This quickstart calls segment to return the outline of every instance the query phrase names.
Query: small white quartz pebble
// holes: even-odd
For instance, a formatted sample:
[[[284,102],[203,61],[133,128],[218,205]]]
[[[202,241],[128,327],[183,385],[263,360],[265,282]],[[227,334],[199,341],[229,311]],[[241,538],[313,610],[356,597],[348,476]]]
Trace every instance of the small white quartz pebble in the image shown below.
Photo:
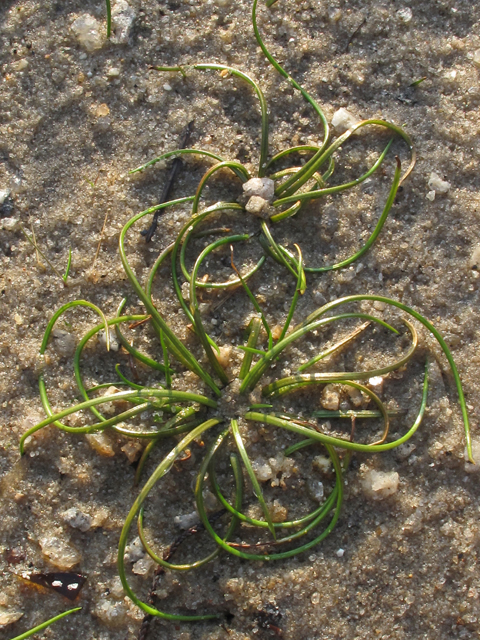
[[[145,550],[141,541],[138,535],[130,544],[126,546],[125,551],[124,557],[125,561],[134,563],[143,558],[145,554]]]
[[[435,193],[444,194],[448,192],[451,186],[450,183],[444,180],[436,173],[432,172],[429,177],[428,184],[429,189],[434,190]]]
[[[264,200],[269,201],[273,200],[274,192],[274,181],[268,178],[252,178],[246,182],[242,185],[245,195],[250,197],[253,196],[258,196]]]
[[[110,78],[114,78],[119,77],[120,73],[120,69],[115,67],[113,67],[108,70],[107,75]]]
[[[382,376],[377,376],[370,378],[368,381],[368,386],[375,394],[380,395],[382,394],[383,390],[383,383],[384,381]]]
[[[3,218],[0,222],[0,229],[8,231],[14,231],[18,225],[20,221],[16,218],[9,217],[7,218]]]
[[[198,523],[199,519],[197,512],[193,511],[191,513],[174,517],[174,524],[180,528],[186,530]]]
[[[342,557],[344,556],[345,552],[346,551],[342,548],[339,548],[336,553],[337,557],[341,558]]]
[[[82,14],[72,23],[72,30],[79,42],[87,51],[92,52],[102,47],[104,42],[103,27],[94,17],[88,14]]]
[[[72,527],[84,532],[90,529],[92,525],[92,520],[91,516],[83,512],[79,508],[72,507],[62,514],[62,520]]]
[[[335,129],[337,133],[341,134],[351,128],[359,122],[359,119],[346,109],[342,107],[335,112],[332,119],[332,124]]]
[[[10,191],[6,189],[0,189],[0,206],[2,206],[10,194]]]
[[[473,63],[476,67],[480,68],[480,49],[478,49],[474,52],[473,59]]]
[[[435,199],[435,192],[433,189],[426,194],[426,198],[430,201],[433,202]]]
[[[384,472],[371,470],[366,472],[362,479],[362,485],[366,493],[374,499],[379,500],[383,499],[393,494],[398,490],[399,478],[399,474],[396,472]]]
[[[129,39],[130,33],[135,17],[135,12],[125,0],[117,0],[112,10],[112,34],[111,41],[116,44],[127,44]]]
[[[397,11],[397,15],[402,22],[406,24],[408,24],[411,22],[413,15],[411,8],[407,7],[404,8]]]
[[[338,411],[340,402],[340,397],[338,392],[333,385],[326,385],[322,391],[321,402],[322,407],[327,410]]]

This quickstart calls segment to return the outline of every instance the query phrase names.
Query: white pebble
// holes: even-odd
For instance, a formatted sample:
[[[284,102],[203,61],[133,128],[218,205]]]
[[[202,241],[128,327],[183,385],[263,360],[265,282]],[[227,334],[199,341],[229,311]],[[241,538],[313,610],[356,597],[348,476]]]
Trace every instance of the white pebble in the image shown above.
[[[478,49],[474,52],[473,59],[473,63],[476,67],[480,68],[480,49]]]
[[[193,526],[198,523],[199,519],[197,512],[193,511],[191,513],[174,517],[174,524],[180,528],[184,530],[190,529]]]
[[[340,399],[339,394],[334,385],[326,385],[322,391],[321,402],[322,407],[327,410],[337,411],[339,409]]]
[[[166,82],[163,86],[163,89],[166,91],[171,91],[172,89],[171,85],[167,83]]]
[[[107,72],[107,76],[110,78],[115,78],[119,76],[120,76],[120,69],[115,67],[111,67]]]
[[[145,555],[145,556],[136,562],[134,564],[132,568],[132,573],[139,575],[148,575],[153,569],[155,565],[154,561],[150,557],[149,555]]]
[[[398,490],[399,480],[399,474],[396,472],[384,472],[372,470],[366,472],[362,479],[362,486],[367,494],[374,499],[380,500],[394,494]]]
[[[342,548],[339,548],[336,553],[337,557],[341,558],[342,557],[344,556],[345,552],[346,551]]]
[[[116,44],[127,44],[129,39],[130,33],[135,17],[135,12],[125,0],[117,0],[112,10],[112,33],[111,41]]]
[[[435,199],[435,192],[433,189],[426,194],[426,198],[430,201],[433,202]]]
[[[255,475],[260,482],[264,482],[272,478],[274,474],[270,465],[264,461],[259,459],[252,461],[252,465]]]
[[[145,556],[145,550],[141,541],[138,535],[130,544],[126,546],[125,550],[124,559],[128,562],[135,563],[139,560]]]
[[[10,194],[10,191],[6,189],[0,189],[0,206],[2,206]]]
[[[16,218],[11,217],[9,218],[3,218],[0,222],[0,229],[8,231],[14,231],[18,225],[20,221]]]
[[[345,132],[349,129],[356,125],[360,120],[354,116],[351,112],[344,108],[341,108],[335,112],[332,119],[332,125],[335,129],[337,134],[341,134]]]
[[[92,524],[92,518],[87,514],[83,512],[78,508],[72,507],[62,514],[62,520],[72,527],[81,531],[85,532],[91,528]]]
[[[436,193],[444,194],[448,192],[451,186],[450,183],[444,180],[436,173],[432,172],[428,181],[428,187]]]
[[[83,14],[72,23],[72,30],[78,41],[87,51],[92,52],[102,47],[104,42],[103,27],[94,17],[88,14]]]
[[[413,15],[411,8],[407,7],[397,11],[397,15],[402,22],[406,24],[408,24],[411,22]]]
[[[370,378],[368,381],[368,386],[375,394],[380,395],[382,394],[383,390],[383,385],[384,381],[382,376],[377,376]]]
[[[245,195],[249,197],[254,196],[258,196],[263,199],[269,201],[273,200],[274,194],[274,181],[268,178],[252,178],[246,182],[242,185]]]

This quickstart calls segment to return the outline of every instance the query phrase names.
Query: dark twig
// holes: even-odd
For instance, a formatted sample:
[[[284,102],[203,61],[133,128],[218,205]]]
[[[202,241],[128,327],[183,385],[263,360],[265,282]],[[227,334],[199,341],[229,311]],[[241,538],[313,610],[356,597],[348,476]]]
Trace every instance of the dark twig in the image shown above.
[[[167,181],[164,187],[162,195],[158,204],[163,204],[168,200],[174,181],[179,170],[182,165],[182,162],[180,158],[174,158]],[[140,232],[144,236],[147,243],[151,241],[153,236],[154,235],[158,225],[158,219],[162,211],[161,209],[155,212],[152,222],[149,228]],[[193,120],[187,126],[180,141],[179,149],[184,149],[188,146],[193,127]]]
[[[367,18],[365,16],[362,21],[360,23],[352,33],[349,38],[345,48],[345,53],[347,53],[350,45],[363,26],[366,22]]]
[[[191,536],[203,531],[205,528],[204,524],[200,522],[182,533],[176,539],[162,554],[164,560],[169,561],[179,548],[183,542]],[[147,600],[148,604],[153,605],[155,597],[155,592],[159,585],[160,579],[165,572],[164,566],[159,565],[155,571],[150,591]],[[155,617],[147,613],[143,619],[138,635],[137,640],[146,640],[152,620]],[[216,512],[209,517],[209,522],[213,523],[226,513],[225,508]]]

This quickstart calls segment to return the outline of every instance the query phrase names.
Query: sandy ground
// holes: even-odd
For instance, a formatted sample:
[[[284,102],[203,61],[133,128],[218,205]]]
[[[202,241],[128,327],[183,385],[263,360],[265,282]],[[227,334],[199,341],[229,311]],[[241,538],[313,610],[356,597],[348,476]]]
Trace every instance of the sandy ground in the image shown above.
[[[158,202],[168,172],[160,165],[132,177],[127,171],[176,146],[187,123],[194,120],[192,145],[242,162],[254,173],[259,162],[260,112],[253,92],[239,81],[210,73],[165,74],[149,69],[149,65],[204,62],[228,63],[253,75],[264,90],[270,111],[272,153],[293,145],[319,142],[321,129],[310,106],[266,63],[252,33],[249,2],[222,0],[129,1],[133,23],[123,42],[105,41],[105,6],[93,0],[3,0],[0,9],[0,240],[1,582],[0,595],[1,637],[8,639],[69,607],[62,595],[33,589],[13,574],[58,570],[59,563],[71,565],[88,578],[78,600],[82,611],[53,625],[39,638],[136,639],[143,615],[125,599],[116,577],[115,556],[121,525],[138,491],[133,486],[134,470],[121,448],[127,442],[110,434],[106,445],[115,455],[103,456],[84,437],[60,433],[53,427],[39,433],[21,460],[17,449],[21,434],[43,417],[37,383],[39,346],[48,320],[59,306],[74,299],[91,300],[112,317],[123,296],[129,296],[129,312],[143,312],[121,267],[117,246],[120,229],[132,215]],[[341,106],[358,118],[381,117],[404,127],[416,144],[418,165],[401,190],[378,242],[355,268],[311,276],[294,318],[299,321],[323,302],[354,293],[375,293],[397,299],[426,315],[444,335],[459,366],[478,452],[479,278],[480,261],[479,120],[480,6],[470,0],[351,0],[281,2],[269,10],[261,7],[259,23],[267,45],[289,71],[322,105],[329,120]],[[269,564],[244,562],[224,555],[196,573],[164,576],[156,603],[165,612],[221,612],[220,620],[195,624],[155,621],[148,637],[189,640],[281,637],[294,640],[478,638],[480,577],[477,561],[479,542],[478,476],[465,466],[463,428],[449,366],[431,337],[422,330],[420,354],[405,372],[389,377],[384,396],[405,412],[395,424],[394,433],[403,433],[418,409],[423,365],[427,351],[433,361],[429,409],[409,455],[355,456],[347,476],[346,499],[337,529],[316,549],[295,559]],[[279,241],[301,244],[307,264],[326,264],[344,257],[360,247],[383,209],[397,152],[406,164],[406,146],[396,141],[383,170],[360,188],[313,205],[274,230]],[[195,458],[165,482],[155,499],[148,531],[161,549],[180,534],[172,518],[194,511],[190,488]],[[189,216],[185,206],[167,212],[151,246],[132,230],[127,253],[140,281],[147,275],[149,266]],[[271,260],[253,282],[273,323],[283,321],[296,283]],[[242,293],[207,309],[211,332],[223,344],[237,344],[252,310]],[[48,349],[47,384],[53,406],[62,409],[77,399],[71,360],[57,343]],[[337,154],[338,181],[359,175],[389,139],[373,129]],[[126,355],[108,354],[97,342],[86,349],[85,376],[89,385],[116,380],[113,365],[129,366]],[[313,457],[298,457],[299,473],[268,494],[295,514],[298,487],[309,482]],[[154,291],[161,311],[182,338],[188,333],[165,271]],[[388,498],[374,501],[361,481],[373,470],[399,473],[398,490]],[[175,184],[174,196],[192,195],[209,162],[189,159]],[[80,43],[73,22],[86,12],[99,22],[98,48],[90,52]],[[276,455],[289,441],[266,430],[249,442],[259,460]],[[79,339],[98,320],[85,308],[68,314],[58,327]],[[212,183],[205,202],[240,196],[240,182],[226,174]],[[72,248],[72,267],[67,288],[47,264],[42,268],[19,223],[62,274]],[[392,344],[372,337],[364,343],[364,363],[381,362],[391,356]],[[322,335],[289,353],[283,375],[320,347]],[[64,512],[76,506],[94,520],[84,533],[65,522]],[[132,333],[139,348],[161,357],[148,328]],[[262,253],[253,241],[236,253],[238,263],[253,263]],[[197,558],[211,546],[200,538],[184,557]],[[353,367],[349,354],[342,354],[326,368]],[[152,578],[135,577],[137,589],[145,598]],[[257,220],[236,220],[237,229],[256,231]],[[181,388],[202,389],[188,374],[177,382]],[[314,400],[307,395],[291,402],[297,413]],[[54,536],[61,548],[56,560],[46,541]],[[450,185],[440,194],[432,172]],[[217,272],[229,278],[228,254]]]

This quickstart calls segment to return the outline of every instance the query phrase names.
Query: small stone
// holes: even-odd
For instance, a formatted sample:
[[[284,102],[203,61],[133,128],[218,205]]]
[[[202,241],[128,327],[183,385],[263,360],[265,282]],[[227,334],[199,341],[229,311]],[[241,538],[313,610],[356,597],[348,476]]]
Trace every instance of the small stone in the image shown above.
[[[112,32],[111,41],[116,44],[127,44],[128,42],[132,26],[135,19],[135,12],[125,0],[117,0],[112,10]]]
[[[386,307],[386,303],[382,302],[384,301],[375,300],[373,303],[373,307],[377,310],[380,311],[384,311]]]
[[[99,118],[108,116],[110,114],[110,110],[107,104],[105,103],[101,103],[96,109],[96,116]]]
[[[399,474],[396,472],[384,472],[372,470],[366,472],[362,479],[362,485],[366,493],[375,500],[380,500],[394,494],[398,490],[399,480]]]
[[[383,391],[384,380],[382,376],[377,376],[370,378],[367,385],[369,389],[370,389],[378,396],[382,395]]]
[[[120,76],[120,69],[116,67],[111,67],[107,72],[107,77],[112,78],[116,78]]]
[[[447,193],[451,187],[450,183],[444,180],[436,173],[432,172],[430,175],[428,182],[428,187],[436,193],[443,194]]]
[[[332,120],[332,125],[335,129],[338,134],[342,134],[356,125],[356,124],[361,121],[357,118],[350,112],[346,109],[342,107],[334,113]]]
[[[16,218],[11,217],[7,217],[0,220],[0,227],[2,230],[9,231],[15,231],[20,221]]]
[[[287,519],[288,511],[278,500],[274,500],[273,504],[268,508],[272,522],[276,523],[285,522]]]
[[[308,486],[309,492],[313,499],[319,502],[319,503],[323,501],[324,497],[324,486],[322,482],[314,479],[310,479],[307,486]]]
[[[137,536],[131,543],[126,546],[125,550],[124,559],[128,562],[135,563],[139,560],[145,556],[145,550],[139,536]]]
[[[361,407],[364,401],[363,393],[358,389],[354,387],[346,386],[346,390],[351,402],[355,408]]]
[[[337,411],[339,408],[340,400],[340,396],[335,386],[330,384],[325,386],[322,392],[321,400],[321,404],[324,409],[333,411]]]
[[[0,207],[2,206],[10,195],[10,190],[4,189],[0,189]]]
[[[155,563],[149,555],[145,555],[145,556],[136,562],[134,564],[132,568],[132,572],[137,575],[143,575],[143,576],[147,575],[153,571]]]
[[[311,597],[311,603],[315,605],[319,604],[320,600],[320,595],[318,592],[314,592]]]
[[[397,11],[397,15],[401,21],[405,24],[409,24],[411,22],[413,15],[411,8],[407,7],[404,8]]]
[[[249,200],[246,205],[246,211],[264,219],[268,219],[269,215],[265,213],[268,207],[268,201],[258,196],[252,196]]]
[[[340,8],[334,6],[330,6],[328,9],[328,18],[331,23],[336,23],[340,20],[342,16],[342,12]]]
[[[261,459],[257,459],[252,461],[252,465],[256,478],[261,482],[267,481],[272,478],[274,474],[270,465]]]
[[[174,517],[174,524],[180,528],[184,530],[190,529],[193,526],[198,523],[199,519],[197,512],[193,511],[191,513]]]
[[[345,552],[346,551],[342,548],[339,548],[336,553],[336,554],[338,558],[342,558],[344,556]]]
[[[132,441],[130,441],[120,448],[125,454],[130,463],[135,462],[140,456],[143,450],[143,446],[140,442]]]
[[[103,431],[95,433],[86,434],[86,438],[91,447],[101,455],[107,457],[112,457],[116,455],[108,435]]]
[[[52,332],[52,345],[57,353],[63,356],[68,356],[72,355],[75,351],[76,347],[76,340],[74,336],[70,333],[64,330],[58,329],[54,329]]]
[[[0,626],[6,626],[12,624],[16,622],[24,615],[23,612],[14,610],[10,611],[1,607],[0,610]]]
[[[232,353],[232,345],[228,345],[220,347],[220,352],[215,354],[220,365],[225,368],[229,365]]]
[[[56,536],[47,536],[40,539],[39,542],[42,552],[48,559],[51,563],[63,570],[69,570],[81,561],[81,554],[73,547]]]
[[[433,202],[435,199],[435,192],[433,189],[426,194],[426,198],[431,202]]]
[[[99,618],[107,626],[115,628],[124,627],[127,619],[127,608],[123,602],[111,602],[108,598],[93,609],[93,614]]]
[[[84,47],[88,52],[92,52],[101,48],[104,42],[103,27],[94,17],[88,14],[82,14],[72,23],[72,30],[77,39],[82,47]]]
[[[252,178],[246,182],[242,185],[245,195],[249,197],[257,196],[269,202],[273,199],[275,186],[274,181],[268,178]]]
[[[23,58],[12,63],[11,65],[13,70],[18,72],[21,71],[25,70],[28,66],[29,64],[27,59]]]
[[[331,459],[323,455],[315,456],[312,462],[312,467],[322,473],[326,474],[330,472],[332,465]]]
[[[480,49],[478,49],[474,52],[473,57],[473,64],[478,68],[480,68]]]
[[[172,86],[170,84],[166,83],[163,85],[163,89],[168,92],[172,90]]]
[[[115,576],[112,580],[109,587],[110,591],[110,595],[119,600],[124,598],[125,594],[123,585],[119,576]]]
[[[81,531],[85,532],[91,528],[92,524],[92,518],[87,514],[83,512],[78,508],[72,507],[62,514],[62,520],[72,527]]]

